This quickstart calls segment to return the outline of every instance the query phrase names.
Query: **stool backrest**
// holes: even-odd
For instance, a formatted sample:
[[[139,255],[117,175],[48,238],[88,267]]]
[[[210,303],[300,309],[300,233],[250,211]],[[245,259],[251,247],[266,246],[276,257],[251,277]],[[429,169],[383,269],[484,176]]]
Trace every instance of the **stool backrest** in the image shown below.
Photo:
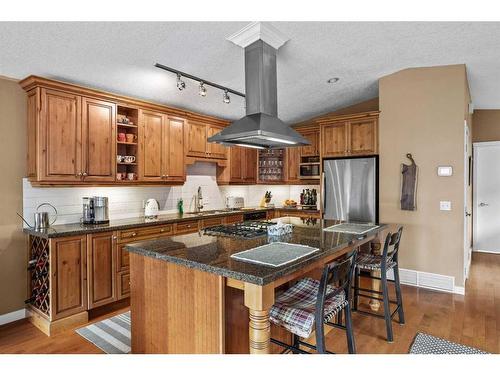
[[[382,261],[383,262],[387,261],[387,257],[397,262],[398,258],[398,254],[401,237],[402,235],[403,228],[402,226],[394,233],[388,233],[384,245]]]
[[[323,271],[318,291],[316,302],[316,319],[322,322],[324,318],[324,306],[325,300],[343,292],[347,301],[350,298],[351,282],[353,275],[355,264],[355,260],[357,253],[357,249],[355,249],[340,259],[325,265]],[[333,291],[328,292],[329,286],[333,288]]]

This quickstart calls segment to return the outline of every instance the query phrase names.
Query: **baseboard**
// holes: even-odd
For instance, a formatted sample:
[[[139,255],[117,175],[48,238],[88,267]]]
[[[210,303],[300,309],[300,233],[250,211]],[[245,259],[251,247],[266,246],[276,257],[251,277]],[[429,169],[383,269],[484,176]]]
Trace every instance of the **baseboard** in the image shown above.
[[[400,268],[400,278],[402,284],[415,286],[421,288],[429,289],[444,292],[456,294],[465,295],[465,288],[460,286],[455,286],[455,278],[451,276],[406,269]],[[392,276],[392,274],[388,276]]]
[[[0,316],[0,326],[9,323],[26,318],[27,317],[27,313],[25,308],[22,309],[1,315]]]

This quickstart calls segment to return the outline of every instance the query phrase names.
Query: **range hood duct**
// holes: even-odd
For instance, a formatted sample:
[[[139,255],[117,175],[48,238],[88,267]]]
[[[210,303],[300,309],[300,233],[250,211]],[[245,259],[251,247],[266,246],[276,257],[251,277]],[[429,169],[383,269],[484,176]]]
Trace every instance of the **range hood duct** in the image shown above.
[[[245,60],[246,116],[236,121],[220,132],[208,139],[208,141],[231,146],[235,145],[259,148],[280,148],[307,145],[311,143],[277,117],[277,84],[276,49],[260,39],[245,47]]]

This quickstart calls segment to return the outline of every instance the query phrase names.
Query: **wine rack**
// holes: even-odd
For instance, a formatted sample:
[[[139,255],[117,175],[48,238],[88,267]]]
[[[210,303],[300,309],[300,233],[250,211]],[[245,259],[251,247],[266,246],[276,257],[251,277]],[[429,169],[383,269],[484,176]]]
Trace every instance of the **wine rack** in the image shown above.
[[[259,150],[258,161],[258,178],[260,183],[261,182],[280,183],[284,181],[284,177],[285,158],[284,160],[285,150],[283,149],[272,149],[270,150]]]
[[[48,317],[50,316],[50,273],[49,240],[40,237],[30,236],[30,248],[29,255],[28,280],[29,292],[27,303]]]

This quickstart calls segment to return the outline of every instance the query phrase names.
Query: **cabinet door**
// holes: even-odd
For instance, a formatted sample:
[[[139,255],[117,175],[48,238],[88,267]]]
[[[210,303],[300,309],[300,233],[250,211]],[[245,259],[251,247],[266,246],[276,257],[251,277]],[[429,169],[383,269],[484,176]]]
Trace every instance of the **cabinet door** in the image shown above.
[[[116,232],[105,232],[107,233],[90,234],[87,239],[87,272],[88,294],[88,307],[89,309],[107,304],[117,300],[116,293],[116,261],[117,255],[116,236]]]
[[[325,157],[329,157],[342,156],[347,154],[348,136],[348,123],[344,122],[323,125],[321,130],[322,156]]]
[[[242,158],[243,148],[236,146],[232,146],[234,147],[230,147],[230,182],[241,182],[243,181]]]
[[[208,157],[213,158],[226,159],[227,157],[227,149],[226,147],[216,143],[207,143],[207,145]],[[211,125],[207,125],[207,139],[212,136],[218,133],[224,129],[225,128],[217,126]]]
[[[319,156],[319,128],[318,130],[306,131],[300,133],[310,142],[310,145],[300,147],[300,156]]]
[[[206,124],[193,121],[189,121],[188,124],[187,155],[195,157],[207,157],[207,126]]]
[[[301,151],[300,147],[291,147],[286,149],[286,157],[285,161],[286,165],[286,182],[290,183],[294,183],[299,181],[299,167]]]
[[[256,183],[257,175],[257,149],[245,148],[241,150],[242,160],[243,180],[248,183]]]
[[[50,240],[51,287],[50,285],[51,305],[51,319],[54,320],[78,313],[87,310],[88,303],[87,298],[86,259],[86,235],[81,236],[67,237]]]
[[[350,121],[349,128],[349,153],[355,155],[367,155],[376,154],[378,151],[377,119],[361,119]]]
[[[185,164],[184,141],[184,120],[175,118],[167,117],[165,124],[164,141],[165,142],[164,149],[163,169],[168,181],[185,181]]]
[[[114,181],[116,173],[116,162],[115,158],[116,152],[116,105],[113,103],[94,99],[82,98],[82,160],[84,181]]]
[[[164,174],[162,170],[162,156],[164,144],[163,135],[163,129],[165,116],[163,114],[149,111],[141,111],[141,130],[140,135],[141,139],[140,143],[139,162],[141,163],[140,174],[139,178],[144,181],[162,181]]]
[[[81,97],[77,95],[67,93],[54,90],[42,89],[42,93],[41,144],[41,168],[42,176],[38,176],[40,180],[51,181],[81,181],[82,166],[81,153],[82,155],[81,142]]]

